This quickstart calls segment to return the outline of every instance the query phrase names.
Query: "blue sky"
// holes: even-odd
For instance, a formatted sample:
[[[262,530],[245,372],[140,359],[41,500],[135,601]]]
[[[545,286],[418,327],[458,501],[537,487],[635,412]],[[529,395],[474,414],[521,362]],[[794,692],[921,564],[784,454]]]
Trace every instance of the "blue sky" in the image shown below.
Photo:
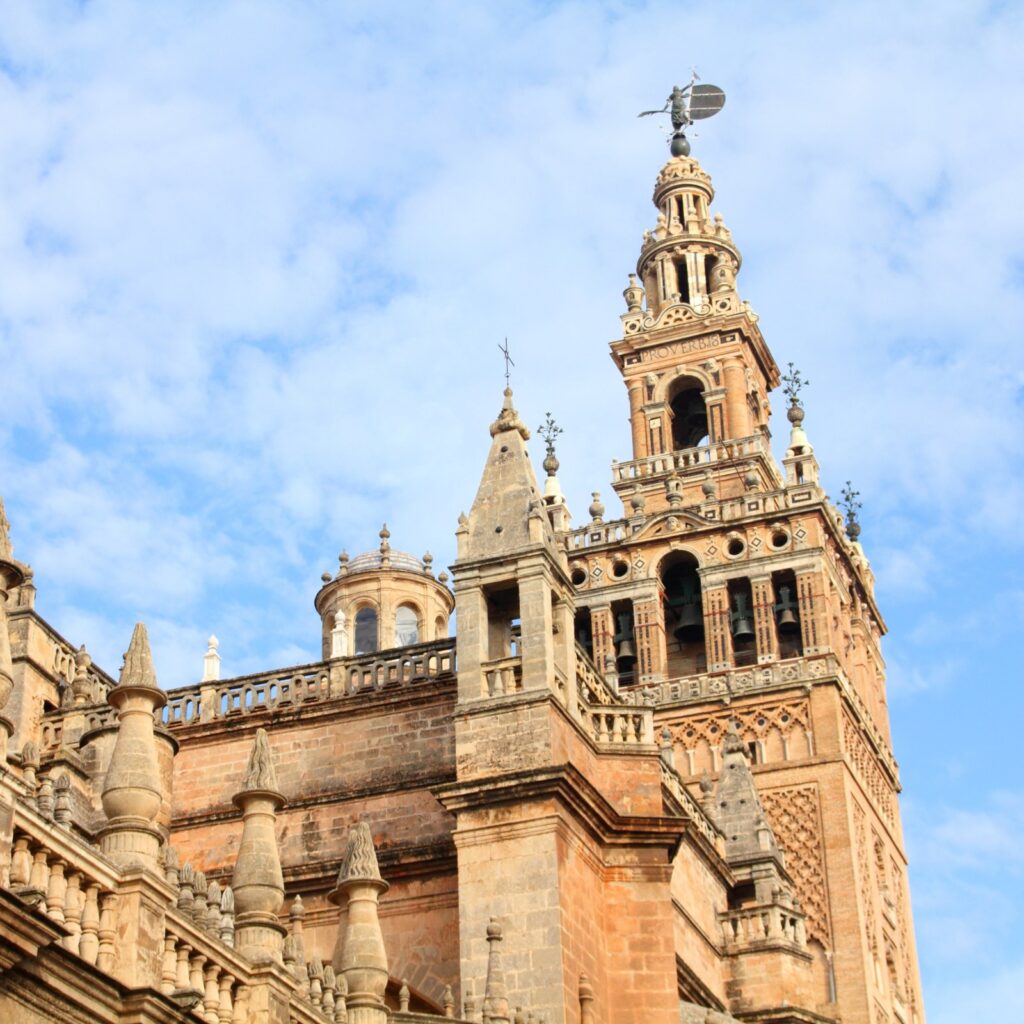
[[[312,596],[341,549],[368,550],[386,518],[396,547],[451,563],[457,514],[471,502],[503,383],[497,341],[511,339],[517,405],[532,426],[550,409],[562,425],[560,480],[579,518],[598,488],[612,511],[609,460],[629,457],[625,393],[607,353],[643,230],[654,225],[649,193],[666,151],[653,119],[636,120],[693,67],[728,91],[727,108],[692,140],[745,260],[739,280],[781,365],[793,360],[810,380],[806,425],[833,496],[850,477],[863,495],[863,536],[891,633],[885,647],[927,1010],[933,1022],[1024,1016],[1024,784],[1017,757],[1022,721],[1024,361],[1020,342],[1024,281],[1022,5],[976,3],[403,3],[8,3],[0,20],[0,475],[17,555],[34,564],[40,613],[114,672],[137,618],[148,621],[161,683],[171,688],[197,679],[208,633],[217,633],[228,675],[315,659],[320,643]],[[787,436],[776,396],[776,443]]]

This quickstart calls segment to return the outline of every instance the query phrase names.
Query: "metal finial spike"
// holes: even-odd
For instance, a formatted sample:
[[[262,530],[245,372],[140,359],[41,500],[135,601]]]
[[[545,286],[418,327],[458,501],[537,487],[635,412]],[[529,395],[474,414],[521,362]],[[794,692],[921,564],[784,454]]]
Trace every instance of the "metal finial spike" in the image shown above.
[[[509,352],[507,335],[502,346],[500,343],[498,346],[504,357],[505,365],[505,377],[506,389],[510,388],[510,368],[515,366],[514,362],[511,357]]]

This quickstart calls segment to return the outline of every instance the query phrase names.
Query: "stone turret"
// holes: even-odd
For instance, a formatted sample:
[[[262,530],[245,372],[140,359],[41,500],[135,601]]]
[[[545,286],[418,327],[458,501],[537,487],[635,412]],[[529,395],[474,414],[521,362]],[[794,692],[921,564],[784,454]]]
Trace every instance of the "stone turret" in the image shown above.
[[[13,689],[13,669],[6,606],[9,591],[20,584],[25,579],[25,567],[14,560],[9,535],[9,524],[5,515],[2,498],[0,498],[0,766],[6,763],[8,741],[15,727],[2,713]]]
[[[145,625],[139,622],[135,627],[124,661],[118,685],[110,690],[107,701],[118,711],[118,733],[105,778],[101,801],[109,822],[100,833],[102,851],[121,865],[142,865],[156,869],[163,838],[155,823],[163,799],[154,726],[154,712],[166,704],[166,696],[158,685]]]
[[[492,442],[469,517],[461,517],[457,532],[458,556],[453,566],[459,634],[459,700],[509,695],[515,692],[551,689],[558,679],[575,679],[574,603],[564,546],[559,544],[525,444],[530,435],[514,407],[511,389],[505,388],[501,411],[490,428]],[[558,695],[569,707],[575,707],[576,689],[571,685]]]
[[[284,900],[283,877],[275,829],[276,811],[284,805],[286,799],[279,791],[266,730],[257,729],[242,789],[232,799],[243,815],[243,831],[232,879],[235,910],[235,949],[253,961],[280,960],[285,928],[277,919]]]
[[[361,821],[350,829],[346,851],[335,888],[328,898],[343,909],[334,956],[334,968],[346,983],[348,1024],[384,1024],[389,1016],[383,1000],[388,980],[388,962],[378,915],[378,899],[390,886],[381,878],[369,825]]]

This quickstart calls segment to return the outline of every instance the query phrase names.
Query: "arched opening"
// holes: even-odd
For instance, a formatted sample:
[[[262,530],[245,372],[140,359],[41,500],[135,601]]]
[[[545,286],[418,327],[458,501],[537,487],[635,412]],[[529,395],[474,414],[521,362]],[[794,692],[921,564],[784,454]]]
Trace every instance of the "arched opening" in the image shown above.
[[[749,580],[744,578],[729,581],[728,586],[730,613],[730,629],[732,638],[735,666],[740,667],[754,664],[756,659],[756,644],[753,605],[752,590]]]
[[[673,450],[680,450],[694,447],[707,443],[709,432],[707,410],[703,395],[703,387],[699,381],[691,377],[681,377],[673,382],[668,393],[668,402],[671,413],[671,433]]]
[[[366,605],[355,614],[355,651],[357,655],[377,652],[379,648],[378,625],[378,617],[376,609]]]
[[[446,619],[442,616],[438,615],[435,620],[435,640],[445,639],[448,635],[448,627]]]
[[[776,627],[780,659],[803,656],[802,630],[799,615],[795,576],[790,569],[773,574],[772,580],[776,601],[773,609]]]
[[[633,602],[627,599],[611,603],[611,608],[614,625],[613,641],[616,658],[616,669],[619,675],[619,686],[631,686],[637,681],[636,672],[637,653],[634,624]]]
[[[575,637],[577,642],[591,660],[593,660],[593,634],[591,610],[585,607],[577,609],[575,616]]]
[[[408,605],[400,605],[395,614],[395,641],[397,646],[408,646],[419,642],[419,617],[416,610]]]
[[[703,673],[707,667],[701,587],[696,557],[687,552],[677,552],[666,557],[659,566],[663,597],[667,670],[669,678]]]

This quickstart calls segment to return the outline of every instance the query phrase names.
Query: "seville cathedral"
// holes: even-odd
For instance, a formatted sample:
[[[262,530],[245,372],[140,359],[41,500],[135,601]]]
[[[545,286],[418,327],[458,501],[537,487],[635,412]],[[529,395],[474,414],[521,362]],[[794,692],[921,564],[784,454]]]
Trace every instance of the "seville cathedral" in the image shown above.
[[[611,356],[624,384],[633,450],[612,464],[613,511],[598,496],[575,525],[557,479],[556,428],[549,419],[540,482],[511,390],[495,396],[495,422],[479,424],[481,478],[467,515],[452,510],[458,553],[449,573],[392,547],[385,527],[378,550],[340,559],[313,598],[323,651],[318,662],[223,680],[214,637],[196,683],[162,691],[143,624],[136,625],[117,679],[48,622],[29,567],[13,554],[19,523],[0,522],[0,1021],[296,1023],[458,1020],[483,1024],[725,1024],[924,1024],[880,643],[884,628],[851,497],[844,517],[823,491],[801,404],[799,372],[782,374],[736,284],[741,260],[704,169],[680,145],[655,179],[656,224],[645,234]],[[770,450],[769,394],[786,384],[789,445],[780,466]]]

